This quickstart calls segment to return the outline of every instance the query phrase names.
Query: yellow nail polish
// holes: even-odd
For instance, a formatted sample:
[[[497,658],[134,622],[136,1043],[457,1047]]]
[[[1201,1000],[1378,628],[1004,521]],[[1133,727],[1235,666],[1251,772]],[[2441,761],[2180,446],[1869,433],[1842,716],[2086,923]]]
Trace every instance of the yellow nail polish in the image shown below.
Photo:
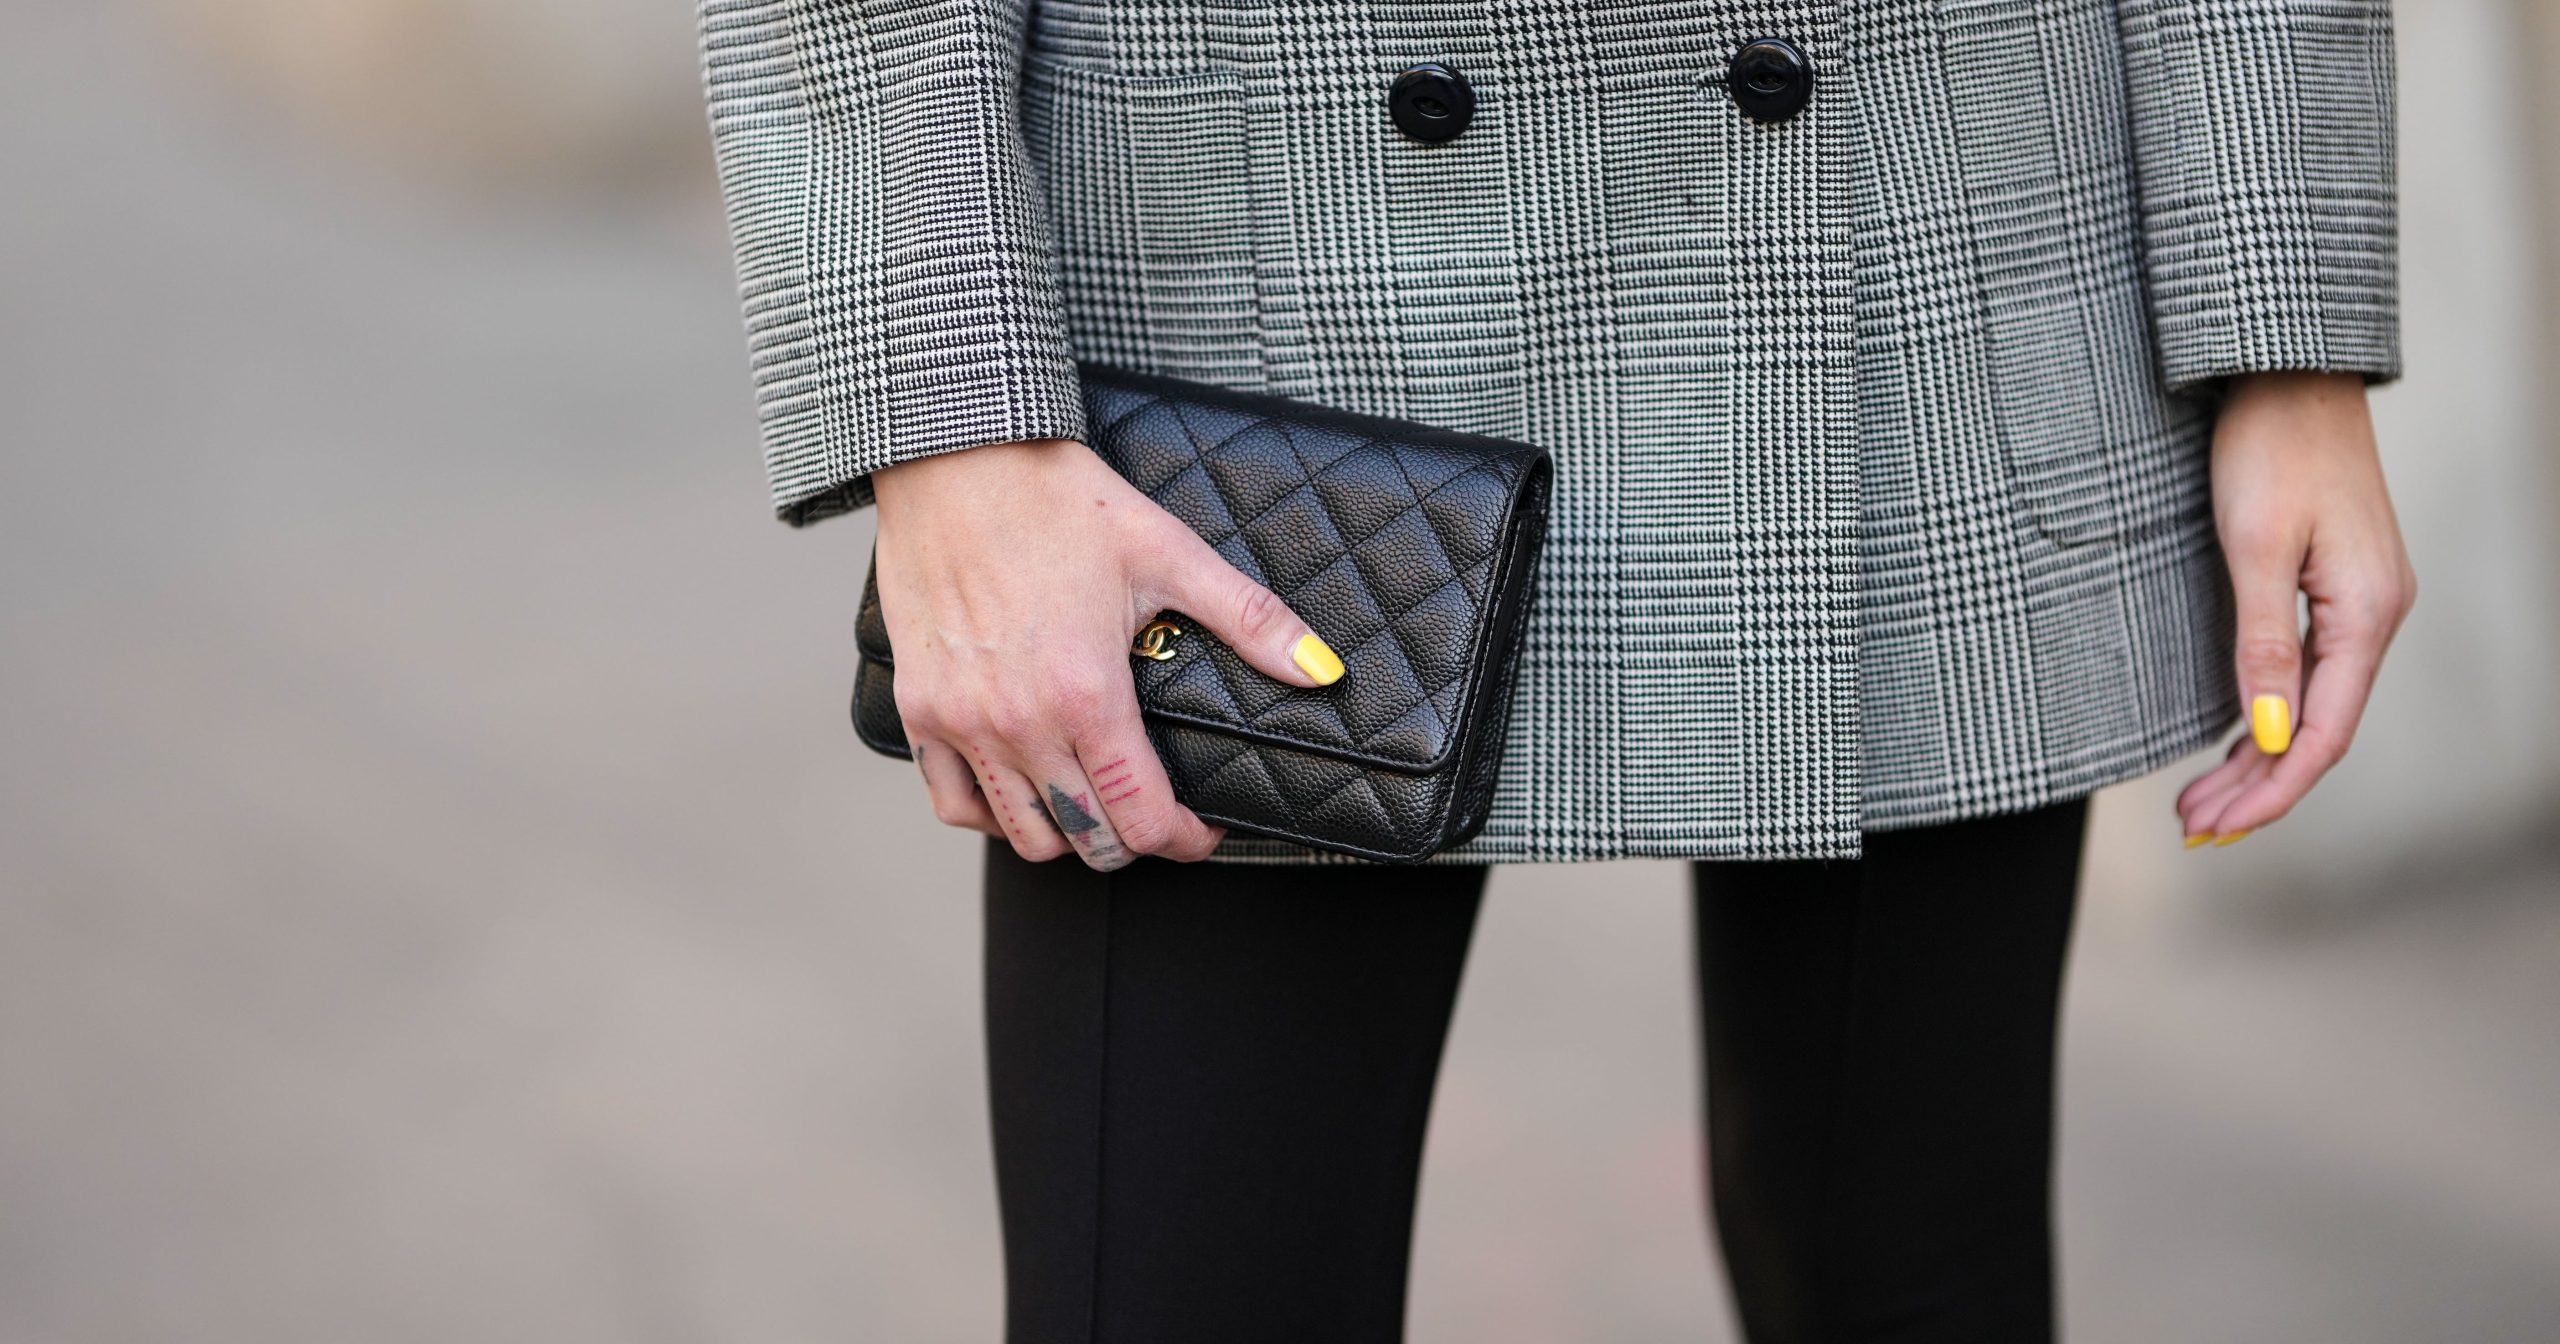
[[[2244,829],[2217,836],[2213,842],[2217,847],[2235,844],[2250,834],[2252,830]]]
[[[1293,648],[1292,659],[1295,665],[1321,685],[1330,685],[1344,676],[1345,667],[1340,657],[1319,637],[1311,633],[1301,637]]]
[[[2292,738],[2292,724],[2286,699],[2280,695],[2262,694],[2253,699],[2251,709],[2251,724],[2253,739],[2260,750],[2267,755],[2281,755],[2288,749]]]
[[[2184,847],[2190,850],[2205,845],[2214,839],[2211,832],[2190,835],[2185,838]]]

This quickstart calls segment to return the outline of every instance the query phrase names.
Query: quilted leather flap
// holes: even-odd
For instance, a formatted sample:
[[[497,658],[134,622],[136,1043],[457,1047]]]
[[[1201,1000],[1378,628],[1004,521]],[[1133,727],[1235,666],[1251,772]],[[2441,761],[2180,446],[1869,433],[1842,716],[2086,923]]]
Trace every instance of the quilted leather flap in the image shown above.
[[[1459,746],[1461,721],[1475,695],[1497,590],[1526,580],[1501,573],[1511,528],[1543,507],[1547,456],[1526,445],[1089,365],[1083,372],[1093,447],[1128,480],[1205,538],[1231,564],[1276,592],[1343,656],[1347,674],[1333,686],[1306,690],[1267,678],[1178,612],[1165,615],[1184,629],[1169,660],[1133,659],[1141,710],[1149,716],[1399,771],[1437,770]],[[864,655],[887,662],[888,642],[875,594],[866,592],[859,626]]]

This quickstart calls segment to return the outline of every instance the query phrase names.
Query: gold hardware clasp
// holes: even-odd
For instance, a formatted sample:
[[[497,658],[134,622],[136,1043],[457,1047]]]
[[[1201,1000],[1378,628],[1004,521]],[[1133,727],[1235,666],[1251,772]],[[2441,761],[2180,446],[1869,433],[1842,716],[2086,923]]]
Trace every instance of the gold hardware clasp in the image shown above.
[[[1152,620],[1140,631],[1131,649],[1133,655],[1156,661],[1167,661],[1177,656],[1176,644],[1184,633],[1183,628],[1173,622],[1162,620]]]

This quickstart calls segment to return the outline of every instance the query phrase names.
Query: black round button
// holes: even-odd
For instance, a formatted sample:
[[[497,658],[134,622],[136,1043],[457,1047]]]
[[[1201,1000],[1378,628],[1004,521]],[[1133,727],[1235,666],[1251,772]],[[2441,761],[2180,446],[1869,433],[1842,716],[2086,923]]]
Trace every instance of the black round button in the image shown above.
[[[1454,139],[1468,127],[1476,106],[1471,86],[1454,70],[1441,64],[1425,63],[1406,70],[1392,83],[1387,106],[1395,125],[1407,135],[1419,141],[1435,143]]]
[[[1762,123],[1776,123],[1790,118],[1805,106],[1812,90],[1813,68],[1796,46],[1783,38],[1765,37],[1750,39],[1734,54],[1729,65],[1727,82],[1732,98],[1744,114]]]

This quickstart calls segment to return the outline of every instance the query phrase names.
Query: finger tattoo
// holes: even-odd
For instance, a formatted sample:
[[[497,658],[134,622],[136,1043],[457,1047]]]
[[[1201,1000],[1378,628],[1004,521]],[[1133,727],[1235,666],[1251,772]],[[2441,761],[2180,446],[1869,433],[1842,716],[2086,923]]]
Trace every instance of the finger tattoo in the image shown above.
[[[1057,825],[1075,847],[1097,866],[1110,866],[1126,859],[1128,854],[1115,837],[1104,830],[1102,821],[1092,812],[1087,794],[1071,794],[1054,782],[1047,786],[1049,809]]]
[[[1103,796],[1101,800],[1107,807],[1137,796],[1142,790],[1135,780],[1136,771],[1128,765],[1128,758],[1122,756],[1094,771],[1094,789]]]
[[[1010,797],[1001,784],[995,782],[994,769],[985,758],[979,757],[977,771],[973,772],[973,782],[990,808],[998,813],[1006,827],[1028,837],[1054,832],[1056,828],[1041,804],[1035,789],[1031,797],[1018,800]],[[1017,802],[1023,820],[1017,821]]]

